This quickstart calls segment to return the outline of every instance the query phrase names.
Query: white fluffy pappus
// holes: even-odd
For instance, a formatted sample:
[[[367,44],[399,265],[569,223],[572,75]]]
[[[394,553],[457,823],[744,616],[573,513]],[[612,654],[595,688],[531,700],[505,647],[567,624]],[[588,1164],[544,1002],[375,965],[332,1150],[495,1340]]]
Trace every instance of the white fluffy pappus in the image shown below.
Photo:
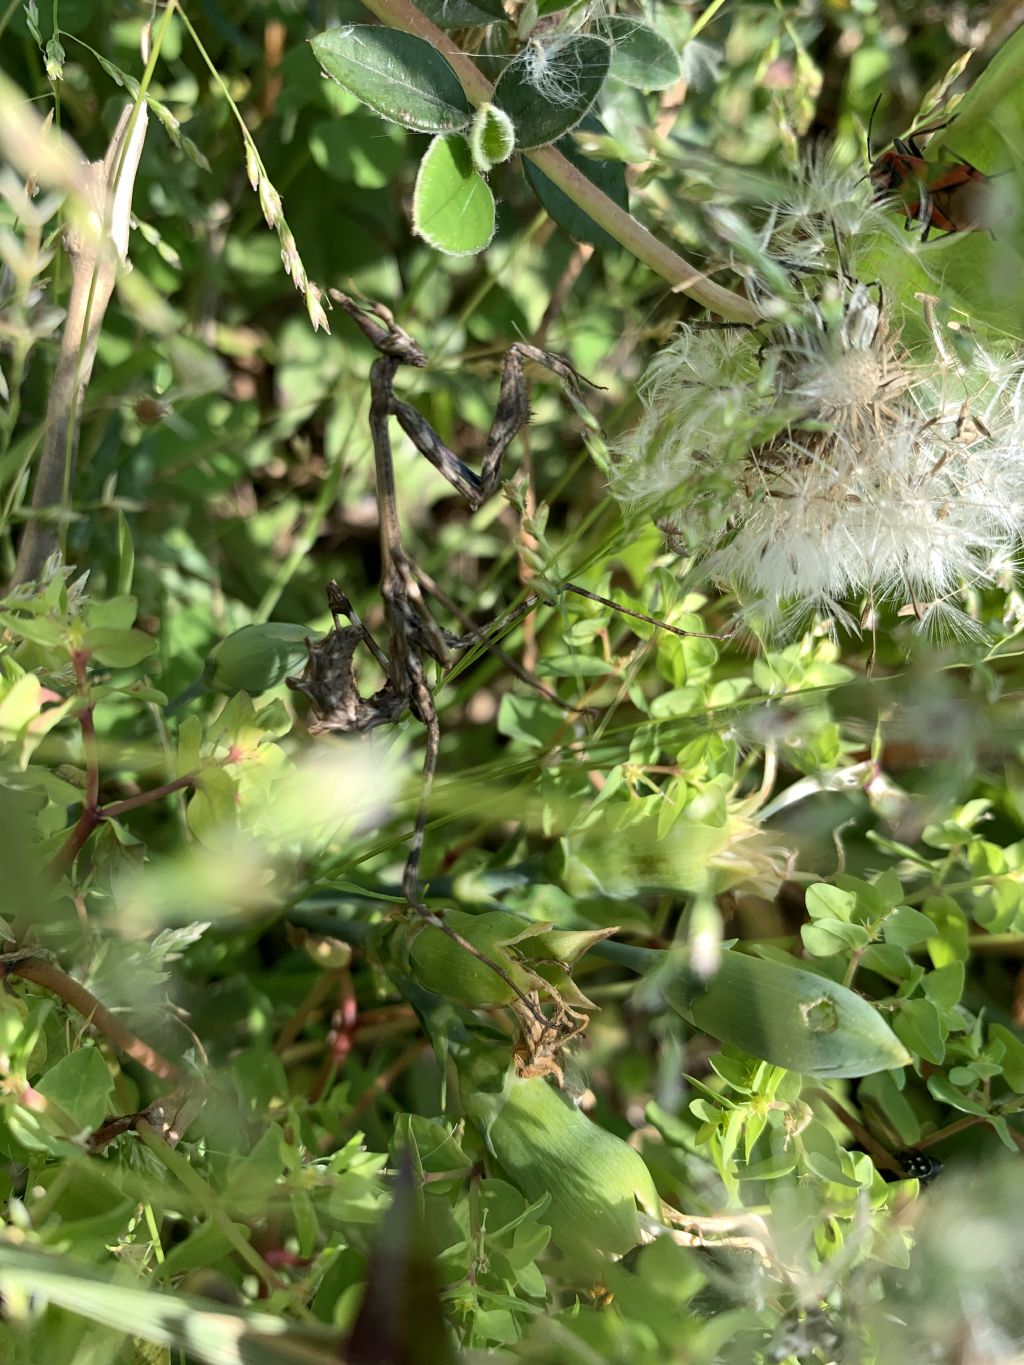
[[[796,317],[753,334],[685,328],[650,368],[641,392],[645,417],[621,449],[612,488],[622,500],[655,507],[713,575],[732,587],[772,634],[785,634],[812,616],[822,616],[833,626],[855,627],[865,609],[886,602],[906,608],[926,626],[969,633],[975,628],[954,606],[965,587],[983,581],[1015,555],[1024,522],[1024,367],[1016,357],[995,357],[976,345],[959,359],[937,338],[928,359],[910,358],[892,335],[878,294],[840,275],[829,278]]]

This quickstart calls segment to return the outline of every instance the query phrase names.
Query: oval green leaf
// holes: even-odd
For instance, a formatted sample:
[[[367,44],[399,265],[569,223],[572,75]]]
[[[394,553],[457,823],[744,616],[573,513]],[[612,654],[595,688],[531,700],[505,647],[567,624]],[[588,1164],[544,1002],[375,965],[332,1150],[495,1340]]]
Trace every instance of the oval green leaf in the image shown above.
[[[472,111],[457,77],[447,61],[427,42],[411,34],[373,25],[346,25],[318,35],[310,40],[314,53],[327,75],[385,118],[417,131],[436,132],[460,129],[469,123]]]
[[[474,168],[469,142],[462,134],[452,133],[435,138],[423,158],[418,171],[413,200],[413,229],[432,246],[447,254],[460,256],[476,254],[487,246],[493,234],[495,221],[494,199],[485,181]]]
[[[58,1061],[35,1086],[38,1092],[57,1105],[83,1130],[96,1128],[104,1118],[113,1081],[111,1074],[99,1050],[93,1047],[81,1047]]]
[[[256,695],[278,684],[308,657],[307,642],[318,634],[298,624],[267,622],[245,625],[218,643],[210,653],[206,671],[209,683],[214,690],[230,694],[241,691]]]
[[[668,967],[655,978],[667,1002],[699,1029],[758,1058],[799,1073],[829,1078],[858,1077],[907,1065],[911,1056],[876,1009],[866,999],[830,979],[771,960],[755,958],[735,951],[723,952],[718,972],[703,984],[686,966]]]
[[[500,0],[418,0],[418,9],[435,24],[442,29],[489,25],[495,22],[508,22],[508,16],[504,11]]]
[[[576,241],[589,244],[600,250],[614,250],[620,246],[616,239],[581,209],[526,157],[524,164],[527,180],[541,205],[551,218]],[[629,196],[624,164],[618,162],[598,160],[584,155],[579,149],[573,136],[568,134],[557,142],[556,149],[591,182],[625,211],[629,212]],[[578,127],[582,132],[604,133],[603,125],[594,116],[587,116]]]
[[[107,667],[122,668],[134,667],[152,654],[157,648],[158,642],[150,635],[134,629],[123,630],[107,627],[97,627],[85,631],[84,646],[97,662]]]
[[[610,67],[611,51],[608,43],[598,37],[571,34],[546,47],[533,43],[507,67],[495,86],[493,103],[509,115],[515,127],[517,145],[522,149],[540,147],[553,142],[577,126],[588,112],[599,94]]]
[[[681,67],[679,57],[669,42],[652,28],[625,17],[612,17],[605,21],[602,29],[612,47],[611,75],[629,86],[647,91],[665,90],[681,79]]]

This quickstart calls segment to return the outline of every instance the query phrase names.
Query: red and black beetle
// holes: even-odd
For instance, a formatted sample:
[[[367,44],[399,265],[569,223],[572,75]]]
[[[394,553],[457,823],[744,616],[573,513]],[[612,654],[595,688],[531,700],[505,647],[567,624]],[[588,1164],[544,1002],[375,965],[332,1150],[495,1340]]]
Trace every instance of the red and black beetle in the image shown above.
[[[905,138],[896,138],[892,147],[873,161],[868,174],[877,200],[888,200],[904,210],[908,230],[915,224],[923,225],[922,240],[926,241],[932,230],[951,233],[979,230],[991,232],[1000,215],[994,202],[993,178],[945,147],[939,148],[950,160],[926,161],[917,139],[947,126],[948,122],[915,130]]]

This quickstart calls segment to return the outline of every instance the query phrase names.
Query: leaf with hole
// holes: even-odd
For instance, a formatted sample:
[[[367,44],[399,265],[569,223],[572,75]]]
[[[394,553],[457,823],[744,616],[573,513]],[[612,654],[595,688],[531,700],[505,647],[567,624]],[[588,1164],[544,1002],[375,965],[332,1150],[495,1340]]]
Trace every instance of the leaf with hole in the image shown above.
[[[467,127],[472,111],[453,68],[430,44],[411,34],[373,25],[346,25],[317,35],[310,40],[313,51],[327,75],[385,118],[417,131],[439,132]]]

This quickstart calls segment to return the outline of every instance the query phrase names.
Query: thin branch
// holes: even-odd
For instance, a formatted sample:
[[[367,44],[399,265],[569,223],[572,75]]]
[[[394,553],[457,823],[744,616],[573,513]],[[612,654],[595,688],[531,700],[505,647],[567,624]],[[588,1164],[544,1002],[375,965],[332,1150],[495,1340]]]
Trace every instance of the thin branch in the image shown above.
[[[760,317],[756,308],[741,296],[712,282],[606,195],[590,179],[551,145],[522,153],[590,217],[637,257],[670,283],[675,291],[686,293],[727,321],[756,325]],[[459,50],[451,38],[427,19],[409,0],[363,0],[363,4],[385,25],[414,34],[429,43],[450,63],[471,102],[479,106],[490,101],[494,90],[472,60]]]
[[[199,784],[198,774],[188,774],[119,801],[111,803],[99,809],[98,820],[115,819],[126,813],[152,803],[178,791],[194,787]]]
[[[49,865],[50,875],[56,880],[67,874],[93,831],[105,820],[118,818],[128,812],[153,803],[177,791],[197,786],[199,781],[198,774],[189,774],[101,808],[95,804],[97,792],[87,793],[80,815],[64,843],[54,856]],[[86,731],[85,717],[83,712],[82,723],[84,739]]]
[[[839,1100],[823,1088],[815,1087],[808,1092],[810,1096],[825,1104],[861,1145],[879,1170],[886,1170],[902,1179],[905,1175],[905,1171],[898,1161]]]
[[[83,1016],[121,1051],[161,1079],[178,1084],[186,1079],[185,1072],[143,1041],[128,1028],[85,987],[48,960],[29,957],[0,964],[3,975],[13,974],[33,983],[52,993]]]

